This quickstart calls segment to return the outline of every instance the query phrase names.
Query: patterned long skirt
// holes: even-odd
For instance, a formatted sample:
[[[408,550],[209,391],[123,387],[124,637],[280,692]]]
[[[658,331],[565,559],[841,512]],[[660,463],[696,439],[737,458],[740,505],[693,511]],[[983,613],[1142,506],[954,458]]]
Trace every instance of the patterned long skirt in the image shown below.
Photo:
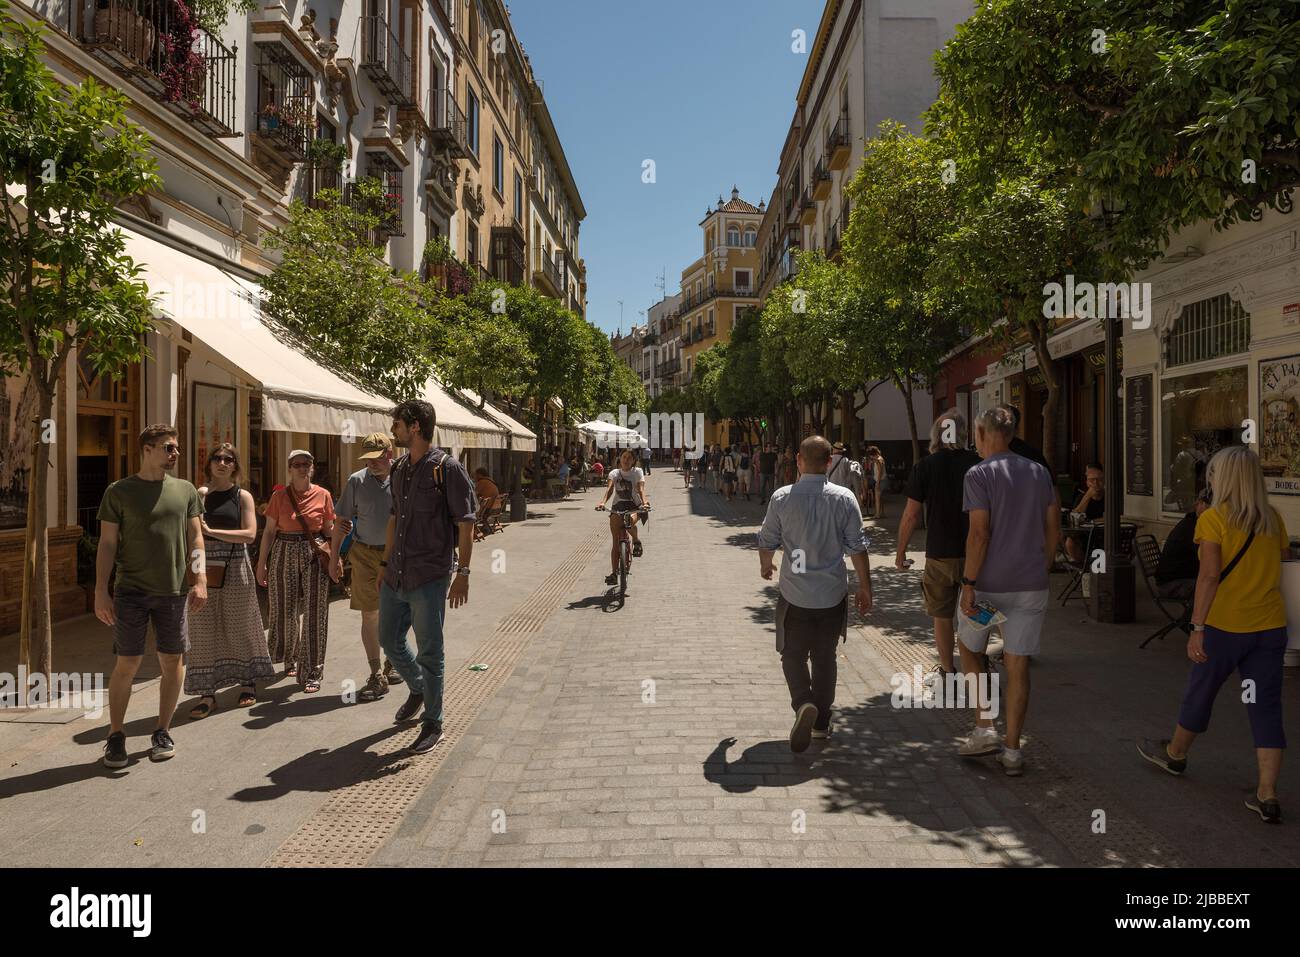
[[[227,563],[222,588],[208,588],[208,599],[203,607],[189,616],[190,649],[187,655],[184,691],[190,694],[210,694],[229,685],[254,686],[257,679],[273,677],[274,668],[269,655],[262,624],[253,572],[245,546],[205,538],[205,551],[209,564]]]
[[[323,679],[327,637],[329,578],[321,568],[306,534],[277,533],[271,552],[268,574],[272,659],[297,668],[297,680],[300,686]]]

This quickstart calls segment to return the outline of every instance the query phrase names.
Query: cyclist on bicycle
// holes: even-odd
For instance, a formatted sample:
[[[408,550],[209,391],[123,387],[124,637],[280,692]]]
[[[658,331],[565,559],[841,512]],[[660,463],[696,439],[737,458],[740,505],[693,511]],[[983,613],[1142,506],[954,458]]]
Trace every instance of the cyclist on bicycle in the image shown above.
[[[612,493],[616,499],[610,510],[609,520],[612,539],[611,558],[611,574],[605,578],[606,584],[613,585],[618,583],[619,553],[623,527],[622,513],[638,511],[642,522],[646,520],[649,503],[645,495],[645,478],[642,469],[635,465],[636,457],[633,450],[627,449],[620,456],[620,467],[611,471],[604,500],[596,506],[596,510],[603,510]],[[643,552],[635,519],[630,528],[633,543],[632,557],[640,557]]]

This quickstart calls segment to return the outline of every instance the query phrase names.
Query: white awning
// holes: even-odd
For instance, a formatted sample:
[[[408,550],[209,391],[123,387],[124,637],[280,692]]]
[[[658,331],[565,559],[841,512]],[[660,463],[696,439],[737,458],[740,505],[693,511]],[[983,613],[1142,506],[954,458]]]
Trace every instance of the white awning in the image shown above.
[[[579,432],[587,436],[595,439],[598,447],[603,448],[613,447],[620,448],[639,448],[648,444],[639,432],[608,422],[594,420],[576,425]]]
[[[524,452],[535,451],[537,446],[535,434],[525,426],[493,404],[487,402],[480,411],[499,423],[506,428],[512,437],[511,449],[516,452]],[[471,389],[462,389],[461,391],[476,408],[480,401],[480,396]]]
[[[436,418],[435,431],[437,444],[444,449],[455,450],[466,447],[485,449],[505,449],[507,445],[507,430],[503,425],[474,408],[467,399],[458,398],[454,392],[441,384],[436,378],[430,378],[427,384],[424,398],[434,406]]]
[[[127,254],[137,263],[160,312],[181,326],[210,348],[250,385],[259,388],[263,397],[263,428],[267,430],[362,436],[371,432],[391,432],[393,402],[352,385],[283,342],[264,322],[260,306],[260,289],[255,283],[233,276],[207,261],[121,226]]]

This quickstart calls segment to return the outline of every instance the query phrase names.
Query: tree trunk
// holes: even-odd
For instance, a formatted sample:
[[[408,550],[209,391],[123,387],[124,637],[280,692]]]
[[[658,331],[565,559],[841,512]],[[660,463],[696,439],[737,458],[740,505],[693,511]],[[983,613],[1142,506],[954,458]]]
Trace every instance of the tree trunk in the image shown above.
[[[920,460],[920,446],[916,419],[913,401],[913,391],[912,382],[910,376],[905,380],[895,377],[895,384],[905,400],[908,421],[912,445],[913,465]]]
[[[1051,355],[1047,344],[1048,332],[1037,323],[1032,323],[1030,332],[1039,366],[1047,386],[1047,397],[1043,410],[1043,433],[1042,452],[1049,465],[1049,473],[1054,483],[1057,472],[1057,463],[1055,459],[1055,451],[1056,411],[1059,404],[1061,388],[1059,366]]]
[[[44,386],[44,370],[34,367],[31,372],[37,388],[39,406],[32,423],[33,465],[29,481],[28,504],[29,517],[25,554],[23,585],[23,602],[24,612],[20,643],[19,664],[27,666],[29,677],[37,673],[44,673],[49,688],[52,665],[52,635],[49,581],[48,535],[47,530],[48,474],[50,462],[50,444],[42,441],[43,421],[52,418],[53,396]]]
[[[841,420],[840,441],[844,443],[847,448],[851,448],[853,438],[851,425],[854,415],[853,391],[845,390],[840,393],[840,408]]]

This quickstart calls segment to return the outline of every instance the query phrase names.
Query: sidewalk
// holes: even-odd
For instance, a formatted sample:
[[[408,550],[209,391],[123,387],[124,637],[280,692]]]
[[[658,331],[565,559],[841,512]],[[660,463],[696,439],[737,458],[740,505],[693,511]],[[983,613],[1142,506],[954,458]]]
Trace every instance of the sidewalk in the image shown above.
[[[894,514],[870,534],[876,608],[864,622],[856,616],[841,654],[835,733],[829,745],[794,756],[786,743],[791,714],[772,634],[775,585],[760,578],[754,536],[762,514],[757,504],[681,487],[681,473],[656,469],[647,483],[655,506],[622,608],[607,594],[608,536],[595,489],[536,509],[549,513],[477,546],[471,606],[448,614],[448,741],[423,759],[400,753],[414,732],[390,724],[402,692],[377,705],[343,705],[331,683],[364,670],[354,613],[334,605],[326,688],[311,698],[281,683],[246,715],[229,706],[203,722],[176,721],[177,759],[158,766],[141,760],[115,776],[96,765],[107,721],[49,725],[0,723],[0,836],[18,864],[201,864],[558,865],[775,865],[837,863],[872,866],[1197,865],[1294,866],[1300,859],[1300,831],[1264,825],[1240,806],[1254,763],[1244,709],[1229,685],[1184,779],[1171,778],[1137,758],[1133,741],[1170,732],[1188,665],[1181,635],[1137,651],[1158,620],[1142,591],[1138,625],[1104,626],[1087,621],[1080,603],[1053,607],[1034,675],[1024,778],[1010,779],[990,760],[962,761],[954,749],[971,725],[968,713],[893,708],[891,677],[933,659],[929,624],[920,607],[921,541],[912,572],[892,570]],[[132,700],[132,752],[144,747],[157,692],[148,686]],[[1284,808],[1300,809],[1300,772],[1286,766],[1281,785]],[[1288,725],[1296,728],[1297,693],[1294,676],[1285,688]],[[503,547],[507,572],[488,573],[491,547]],[[55,662],[71,669],[73,656],[62,633]],[[206,811],[206,835],[192,833],[196,810]],[[465,671],[471,661],[491,661],[488,672]]]

